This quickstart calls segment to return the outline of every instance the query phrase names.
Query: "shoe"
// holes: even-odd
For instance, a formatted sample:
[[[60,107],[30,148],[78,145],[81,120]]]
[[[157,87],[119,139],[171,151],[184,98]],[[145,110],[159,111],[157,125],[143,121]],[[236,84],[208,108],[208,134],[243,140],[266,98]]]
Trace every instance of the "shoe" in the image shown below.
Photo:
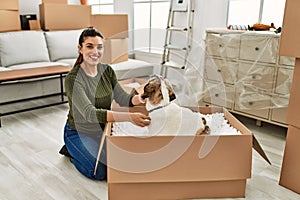
[[[64,145],[60,150],[59,152],[60,154],[70,158],[73,158],[69,153],[66,147],[66,145]]]

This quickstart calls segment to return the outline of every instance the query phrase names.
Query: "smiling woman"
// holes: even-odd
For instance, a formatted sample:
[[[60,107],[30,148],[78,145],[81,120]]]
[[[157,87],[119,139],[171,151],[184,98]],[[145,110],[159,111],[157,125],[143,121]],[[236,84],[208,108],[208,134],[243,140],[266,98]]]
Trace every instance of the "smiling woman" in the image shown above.
[[[110,109],[113,99],[121,106],[133,106],[142,103],[140,95],[129,94],[125,92],[118,82],[115,72],[110,65],[101,63],[101,59],[103,54],[103,37],[101,33],[92,27],[88,27],[80,34],[78,47],[79,55],[74,66],[65,78],[65,86],[69,104],[69,111],[67,121],[64,130],[64,140],[65,144],[60,151],[60,153],[70,158],[77,170],[87,177],[96,180],[102,180],[106,179],[106,158],[105,147],[101,154],[101,162],[97,163],[97,173],[94,175],[94,168],[96,163],[96,159],[99,147],[99,142],[102,135],[106,122],[125,121],[129,121],[139,126],[143,127],[150,124],[150,118],[142,113],[115,112]]]

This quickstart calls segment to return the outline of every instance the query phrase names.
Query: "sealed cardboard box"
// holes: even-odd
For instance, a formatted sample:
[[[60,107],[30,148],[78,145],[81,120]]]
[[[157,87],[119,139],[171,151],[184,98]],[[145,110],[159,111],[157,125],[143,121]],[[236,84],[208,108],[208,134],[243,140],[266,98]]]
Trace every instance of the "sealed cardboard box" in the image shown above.
[[[97,29],[102,33],[105,38],[128,38],[128,15],[126,14],[94,14],[96,15],[91,15],[91,26],[95,27]]]
[[[300,80],[300,58],[296,58],[295,67],[294,67],[292,84],[290,92],[290,96],[289,101],[287,116],[287,124],[300,128],[300,118],[299,114],[300,106],[299,101],[300,103],[300,94],[299,90]]]
[[[1,32],[10,31],[14,31],[21,30],[21,26],[20,22],[19,11],[9,10],[0,10],[0,30]]]
[[[62,4],[68,4],[68,0],[42,0],[42,3],[47,3]]]
[[[106,39],[104,42],[104,54],[102,60],[103,63],[112,64],[128,60],[128,38],[123,38],[125,39]]]
[[[19,1],[17,0],[0,0],[0,10],[19,10]]]
[[[296,57],[300,57],[300,36],[299,38],[300,32],[300,11],[299,13],[300,1],[298,0],[286,0],[284,16],[280,41],[279,55],[285,56]]]
[[[57,4],[47,3],[43,3],[39,5],[40,16],[40,20],[41,28],[44,30],[64,30],[81,29],[86,28],[89,24],[90,20],[91,6],[79,5],[71,5]]]
[[[279,184],[296,192],[300,194],[300,155],[299,157],[300,151],[300,129],[296,127],[289,125],[286,140],[286,145],[285,147],[283,160],[280,179]]]
[[[108,195],[110,200],[127,200],[180,199],[205,198],[226,198],[245,197],[246,180],[251,177],[252,151],[252,141],[255,145],[253,146],[265,156],[263,151],[250,131],[225,109],[208,107],[196,107],[191,109],[206,114],[218,112],[224,113],[225,117],[232,126],[239,130],[242,134],[236,135],[166,136],[139,137],[131,136],[115,136],[111,135],[111,123],[108,123],[105,130],[107,150],[108,178]],[[128,109],[139,109],[134,107]]]

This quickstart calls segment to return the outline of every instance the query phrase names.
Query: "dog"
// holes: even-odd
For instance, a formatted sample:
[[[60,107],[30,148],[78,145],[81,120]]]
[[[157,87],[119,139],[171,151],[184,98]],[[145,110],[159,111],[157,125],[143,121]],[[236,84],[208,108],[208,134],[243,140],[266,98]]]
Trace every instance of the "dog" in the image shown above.
[[[206,123],[205,116],[198,112],[194,112],[187,108],[177,105],[174,101],[176,98],[175,92],[167,80],[158,75],[153,75],[148,81],[144,87],[142,96],[140,97],[146,100],[146,108],[151,118],[151,123],[148,127],[150,135],[196,135],[209,134],[210,130]]]

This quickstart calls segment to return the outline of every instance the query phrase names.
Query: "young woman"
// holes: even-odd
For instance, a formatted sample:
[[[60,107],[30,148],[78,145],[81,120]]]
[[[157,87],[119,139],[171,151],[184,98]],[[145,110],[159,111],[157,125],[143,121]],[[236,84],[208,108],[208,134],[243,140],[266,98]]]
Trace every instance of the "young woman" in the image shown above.
[[[78,47],[79,55],[76,62],[71,70],[66,77],[65,82],[66,93],[69,101],[69,111],[67,121],[64,130],[64,140],[65,144],[59,153],[70,157],[71,161],[82,174],[89,178],[97,180],[102,180],[106,179],[106,164],[105,147],[101,154],[101,163],[98,164],[97,172],[94,176],[94,169],[96,162],[96,157],[98,152],[100,140],[106,122],[129,121],[139,126],[146,126],[150,124],[150,118],[142,113],[116,112],[110,110],[113,99],[122,106],[133,106],[144,102],[139,95],[134,95],[126,93],[119,84],[114,70],[109,65],[100,63],[103,53],[103,37],[100,32],[93,28],[87,28],[80,34]]]

